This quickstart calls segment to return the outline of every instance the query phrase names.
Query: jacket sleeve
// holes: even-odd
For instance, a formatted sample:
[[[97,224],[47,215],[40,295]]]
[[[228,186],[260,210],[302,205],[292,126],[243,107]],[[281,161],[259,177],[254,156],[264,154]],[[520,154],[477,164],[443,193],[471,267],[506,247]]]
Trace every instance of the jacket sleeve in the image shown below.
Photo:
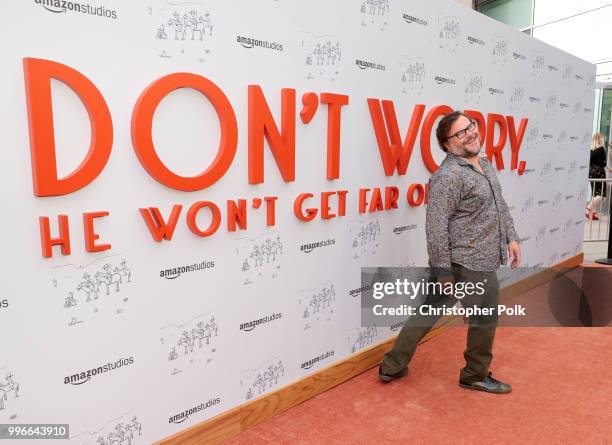
[[[459,203],[461,194],[461,178],[456,175],[434,175],[429,179],[428,192],[428,202],[426,212],[426,231],[427,247],[429,258],[429,263],[431,267],[448,268],[452,267],[451,266],[449,232],[449,222]]]

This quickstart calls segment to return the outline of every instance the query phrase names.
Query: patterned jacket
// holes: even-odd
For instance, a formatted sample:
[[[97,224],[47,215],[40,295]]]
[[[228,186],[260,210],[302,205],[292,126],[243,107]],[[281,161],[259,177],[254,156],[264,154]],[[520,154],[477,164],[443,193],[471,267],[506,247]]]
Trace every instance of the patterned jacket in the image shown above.
[[[465,159],[448,152],[446,157],[429,181],[426,220],[426,233],[430,267],[450,267],[451,262],[457,263],[476,271],[494,271],[507,262],[507,243],[519,240],[512,218],[502,194],[502,190],[493,167],[486,158],[479,158],[484,175]]]

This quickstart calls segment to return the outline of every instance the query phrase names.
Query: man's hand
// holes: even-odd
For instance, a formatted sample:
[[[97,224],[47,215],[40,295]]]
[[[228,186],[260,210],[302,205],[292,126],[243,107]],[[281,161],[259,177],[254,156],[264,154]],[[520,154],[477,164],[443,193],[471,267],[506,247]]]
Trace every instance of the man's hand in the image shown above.
[[[509,255],[512,259],[511,266],[512,268],[516,268],[520,265],[521,259],[521,250],[518,242],[516,241],[511,241],[508,245],[508,251]]]

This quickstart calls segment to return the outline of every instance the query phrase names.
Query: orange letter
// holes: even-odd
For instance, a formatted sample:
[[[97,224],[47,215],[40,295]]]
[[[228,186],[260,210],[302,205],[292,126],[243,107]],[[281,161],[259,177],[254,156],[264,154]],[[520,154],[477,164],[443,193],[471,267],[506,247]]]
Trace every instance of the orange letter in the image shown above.
[[[394,186],[386,186],[385,189],[385,211],[393,208],[396,209],[398,208],[397,202],[399,195],[399,191],[398,187]]]
[[[94,212],[84,213],[83,216],[85,242],[86,252],[96,252],[103,251],[111,249],[111,244],[104,244],[96,245],[95,241],[101,237],[94,232],[93,221],[94,218],[102,217],[110,215],[108,211],[102,211],[100,212]]]
[[[464,113],[468,116],[472,118],[477,122],[478,126],[478,131],[480,136],[481,148],[486,138],[486,123],[483,115],[479,111],[471,110],[464,110]]]
[[[381,196],[380,189],[377,187],[373,189],[372,197],[368,211],[368,212],[372,213],[372,212],[385,210],[384,209],[383,201]]]
[[[219,208],[213,203],[208,201],[198,201],[191,206],[187,215],[187,223],[190,230],[195,234],[201,237],[206,237],[215,233],[220,225],[221,216]],[[199,211],[202,207],[207,207],[210,209],[212,218],[211,222],[208,228],[203,231],[198,228],[196,218]]]
[[[371,189],[367,188],[362,188],[360,189],[359,190],[359,213],[364,213],[366,212],[367,200],[367,192]]]
[[[511,170],[517,169],[518,165],[518,159],[519,153],[521,146],[522,140],[525,133],[528,120],[527,118],[522,118],[520,124],[518,132],[515,129],[515,125],[513,116],[506,116],[507,123],[512,155],[511,160]]]
[[[94,84],[81,73],[65,65],[45,59],[23,58],[29,125],[30,145],[34,196],[54,196],[68,194],[84,187],[95,179],[105,167],[111,152],[113,139],[113,129],[111,116],[105,100]],[[91,143],[86,157],[74,171],[64,178],[58,178],[57,173],[51,92],[51,78],[61,81],[77,94],[88,112],[91,129]]]
[[[141,207],[139,210],[146,223],[149,230],[155,241],[160,242],[164,239],[170,241],[172,237],[179,217],[182,209],[182,205],[176,204],[173,208],[167,224],[164,220],[158,208],[154,207],[151,207],[147,209]]]
[[[247,229],[246,199],[239,199],[237,206],[235,201],[229,200],[227,202],[227,210],[228,218],[227,227],[230,232],[236,231],[236,223],[243,230]]]
[[[296,217],[302,221],[308,222],[312,220],[316,217],[317,213],[317,209],[310,208],[306,209],[306,215],[302,212],[301,208],[304,200],[313,197],[313,194],[309,193],[301,193],[294,202],[294,213]]]
[[[346,214],[346,195],[348,194],[348,190],[340,190],[337,192],[338,198],[338,216],[345,216]]]
[[[331,219],[336,217],[336,214],[330,212],[329,201],[329,196],[335,194],[335,192],[322,192],[321,195],[321,218],[324,219]]]
[[[264,135],[269,145],[277,165],[285,182],[295,181],[295,90],[287,88],[281,89],[281,134],[279,132],[261,89],[258,85],[249,85],[248,90],[248,167],[249,183],[254,184],[262,183],[264,179],[263,151],[264,147]]]
[[[410,206],[414,207],[419,206],[423,203],[425,192],[424,187],[420,184],[416,183],[410,185],[407,194],[407,200]],[[415,200],[414,196],[415,191],[417,192],[417,196]]]
[[[267,226],[274,226],[275,224],[275,203],[278,198],[273,196],[269,197],[264,197],[264,199],[266,203],[267,222]]]
[[[328,104],[327,146],[327,179],[339,179],[339,161],[341,118],[341,106],[349,104],[349,97],[345,95],[329,93],[321,93],[321,103]]]
[[[393,102],[388,100],[382,100],[382,106],[384,113],[384,121],[379,100],[370,98],[368,102],[369,109],[385,174],[392,177],[396,168],[399,175],[404,175],[408,167],[419,127],[425,109],[425,105],[418,104],[414,107],[410,123],[403,144],[400,135],[396,115]]]
[[[52,257],[52,246],[57,245],[61,245],[61,249],[62,255],[69,256],[71,252],[70,247],[70,242],[69,229],[68,216],[64,215],[58,215],[58,220],[60,236],[57,238],[51,238],[49,222],[49,218],[45,216],[39,217],[40,233],[41,239],[42,255],[44,258],[48,258]]]
[[[438,165],[434,161],[431,150],[431,135],[434,124],[438,117],[453,112],[452,108],[446,105],[437,105],[429,111],[424,121],[421,131],[421,152],[423,161],[428,170],[433,173],[438,169]]]
[[[162,184],[177,190],[188,191],[197,191],[210,186],[223,176],[233,161],[237,145],[237,126],[235,114],[229,101],[220,88],[209,80],[201,76],[189,73],[175,73],[163,77],[150,84],[138,98],[132,114],[131,130],[132,142],[138,158],[143,166],[152,177]],[[211,165],[199,175],[194,177],[185,177],[175,174],[166,167],[157,155],[152,138],[152,122],[155,111],[161,100],[171,92],[180,88],[192,88],[203,94],[214,106],[220,122],[221,137],[217,154]]]
[[[505,119],[502,115],[494,113],[489,113],[487,119],[487,128],[488,128],[486,140],[486,151],[488,160],[492,163],[493,156],[495,156],[496,166],[498,170],[504,170],[504,165],[502,151],[505,145],[507,138],[507,128]],[[500,129],[500,136],[497,144],[494,143],[495,124],[498,124]]]

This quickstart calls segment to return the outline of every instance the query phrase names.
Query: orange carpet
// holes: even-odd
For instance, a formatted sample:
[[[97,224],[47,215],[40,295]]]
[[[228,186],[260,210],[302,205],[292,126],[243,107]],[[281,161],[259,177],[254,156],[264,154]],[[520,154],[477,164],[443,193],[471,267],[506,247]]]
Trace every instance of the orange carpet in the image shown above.
[[[411,364],[409,377],[387,384],[379,382],[376,368],[364,373],[312,399],[250,429],[226,442],[232,444],[469,444],[479,443],[492,444],[612,444],[612,328],[498,328],[494,351],[495,356],[491,370],[494,376],[513,385],[513,392],[506,395],[496,395],[462,389],[456,384],[463,361],[466,327],[452,328],[420,346]]]

